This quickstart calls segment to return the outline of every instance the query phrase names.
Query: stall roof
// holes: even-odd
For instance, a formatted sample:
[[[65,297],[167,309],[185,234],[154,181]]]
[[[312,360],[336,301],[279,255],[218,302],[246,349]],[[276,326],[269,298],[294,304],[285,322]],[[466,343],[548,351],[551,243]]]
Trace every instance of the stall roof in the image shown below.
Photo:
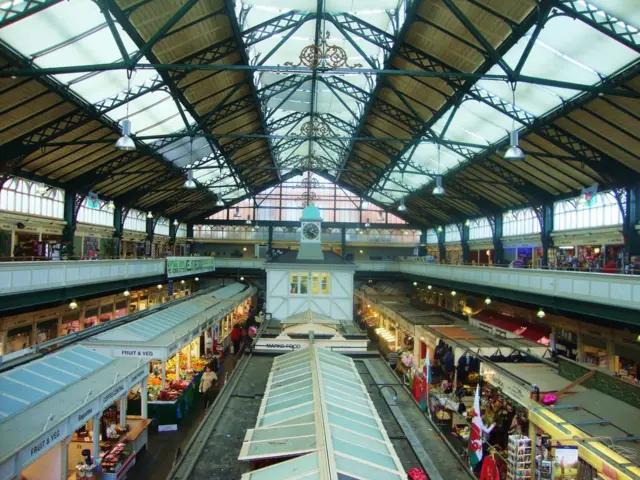
[[[632,437],[636,438],[640,429],[640,410],[636,407],[607,395],[599,391],[582,387],[578,388],[573,387],[568,394],[559,398],[557,402],[550,410],[558,416],[593,437],[604,437],[613,441],[617,447],[625,447],[630,449],[634,452],[635,458],[640,458],[640,441],[624,441],[622,437]],[[633,465],[640,466],[637,460],[633,460]],[[613,443],[607,440],[603,442],[609,446]]]
[[[143,344],[151,347],[155,346],[164,347],[173,343],[177,338],[181,338],[185,331],[191,331],[203,320],[198,316],[210,308],[218,306],[215,311],[220,311],[228,307],[227,300],[241,292],[247,287],[242,284],[234,284],[216,291],[211,295],[201,296],[184,302],[125,325],[113,329],[90,338],[83,343],[88,346],[105,345],[134,345]]]
[[[530,384],[534,384],[539,388],[541,392],[556,392],[561,390],[571,384],[571,381],[559,375],[557,369],[545,364],[539,363],[512,363],[498,362],[497,365],[504,370],[524,380]],[[580,386],[576,386],[573,391],[587,391],[584,387]]]
[[[102,355],[80,346],[74,346],[54,354],[48,355],[36,362],[31,362],[21,367],[8,371],[0,376],[0,424],[12,416],[48,398],[72,384],[113,362],[112,358]]]
[[[310,310],[288,317],[280,322],[282,324],[311,324],[334,325],[340,325],[343,323],[339,320],[337,320],[325,315],[314,312]]]
[[[80,346],[73,346],[0,375],[3,400],[1,408],[5,414],[0,425],[1,434],[0,449],[0,470],[4,471],[4,463],[36,440],[83,408],[95,401],[100,403],[100,397],[142,367],[144,362],[140,359],[112,359],[101,355]],[[9,403],[4,403],[4,398],[9,395],[13,401],[23,403],[23,407],[9,412]],[[20,382],[21,392],[6,389],[7,382]],[[94,407],[90,415],[79,419],[86,421],[98,412],[102,405]],[[61,428],[62,438],[72,433],[69,429]],[[25,455],[33,460],[38,457],[30,451]],[[41,397],[36,399],[34,392],[38,392]],[[126,392],[127,385],[122,391]]]
[[[352,359],[311,344],[311,347],[283,355],[275,359],[259,412],[255,428],[247,431],[239,460],[257,460],[299,456],[294,460],[245,474],[242,479],[283,478],[352,478],[381,480],[406,478],[401,464]]]

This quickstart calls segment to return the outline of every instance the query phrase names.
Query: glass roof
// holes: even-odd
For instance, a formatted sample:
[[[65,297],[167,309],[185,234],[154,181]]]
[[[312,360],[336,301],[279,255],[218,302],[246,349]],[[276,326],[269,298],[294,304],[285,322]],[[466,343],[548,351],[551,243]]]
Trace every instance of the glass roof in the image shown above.
[[[0,375],[0,423],[34,404],[39,402],[111,363],[113,359],[81,346],[75,346],[45,357],[9,371]]]
[[[307,348],[277,357],[274,361],[258,416],[255,428],[248,431],[239,456],[239,460],[255,460],[303,455],[295,461],[282,463],[277,478],[298,478],[305,474],[313,478],[319,472],[329,472],[324,478],[341,477],[378,480],[405,478],[403,469],[352,359],[344,355],[334,353],[312,344]],[[265,478],[268,469],[259,469],[242,478]]]

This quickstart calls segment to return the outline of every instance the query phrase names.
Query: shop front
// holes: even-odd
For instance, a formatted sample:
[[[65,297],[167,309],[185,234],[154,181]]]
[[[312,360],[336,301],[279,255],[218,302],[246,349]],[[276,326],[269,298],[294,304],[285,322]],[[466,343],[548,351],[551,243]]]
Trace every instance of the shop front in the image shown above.
[[[541,260],[540,254],[541,244],[539,235],[529,235],[520,237],[507,237],[503,238],[504,254],[504,263],[516,268],[526,268],[539,267]]]
[[[492,265],[494,257],[493,249],[493,245],[491,241],[484,241],[480,242],[476,241],[477,242],[469,242],[470,256],[470,260],[471,264],[484,266],[485,265]]]
[[[136,454],[146,447],[149,421],[144,416],[131,416],[127,414],[126,391],[138,384],[145,391],[149,364],[135,359],[115,359],[98,354],[81,346],[74,346],[30,363],[27,368],[18,368],[1,376],[6,394],[11,395],[12,403],[5,396],[0,401],[0,409],[9,415],[0,418],[3,439],[0,443],[0,478],[9,479],[18,477],[27,480],[57,479],[64,480],[78,476],[109,480],[122,479],[135,463]],[[11,375],[12,381],[2,378]]]
[[[616,273],[623,265],[624,240],[619,228],[604,228],[597,229],[557,232],[552,234],[556,248],[553,249],[553,256],[550,249],[550,264],[559,268],[565,268],[604,272],[605,273]]]

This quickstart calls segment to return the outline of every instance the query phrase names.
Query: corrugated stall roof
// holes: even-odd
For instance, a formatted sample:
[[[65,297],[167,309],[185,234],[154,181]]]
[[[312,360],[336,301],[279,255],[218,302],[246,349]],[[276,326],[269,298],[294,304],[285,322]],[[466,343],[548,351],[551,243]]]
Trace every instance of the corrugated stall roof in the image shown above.
[[[74,346],[12,370],[0,376],[0,423],[39,402],[86,377],[112,362],[112,358],[99,354],[81,346]]]
[[[280,356],[274,362],[254,430],[248,430],[240,455],[239,460],[255,460],[303,455],[294,460],[278,464],[277,472],[271,467],[244,474],[243,479],[280,478],[352,478],[381,480],[406,478],[405,473],[352,359],[313,345],[308,348]]]

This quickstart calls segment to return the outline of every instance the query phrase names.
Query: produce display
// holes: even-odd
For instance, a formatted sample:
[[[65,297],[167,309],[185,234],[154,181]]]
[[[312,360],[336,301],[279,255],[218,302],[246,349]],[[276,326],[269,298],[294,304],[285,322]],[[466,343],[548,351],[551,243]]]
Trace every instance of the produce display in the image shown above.
[[[110,473],[115,472],[121,468],[122,464],[132,453],[129,445],[123,442],[119,442],[111,449],[101,453],[100,456],[102,460],[102,467],[105,472]]]

